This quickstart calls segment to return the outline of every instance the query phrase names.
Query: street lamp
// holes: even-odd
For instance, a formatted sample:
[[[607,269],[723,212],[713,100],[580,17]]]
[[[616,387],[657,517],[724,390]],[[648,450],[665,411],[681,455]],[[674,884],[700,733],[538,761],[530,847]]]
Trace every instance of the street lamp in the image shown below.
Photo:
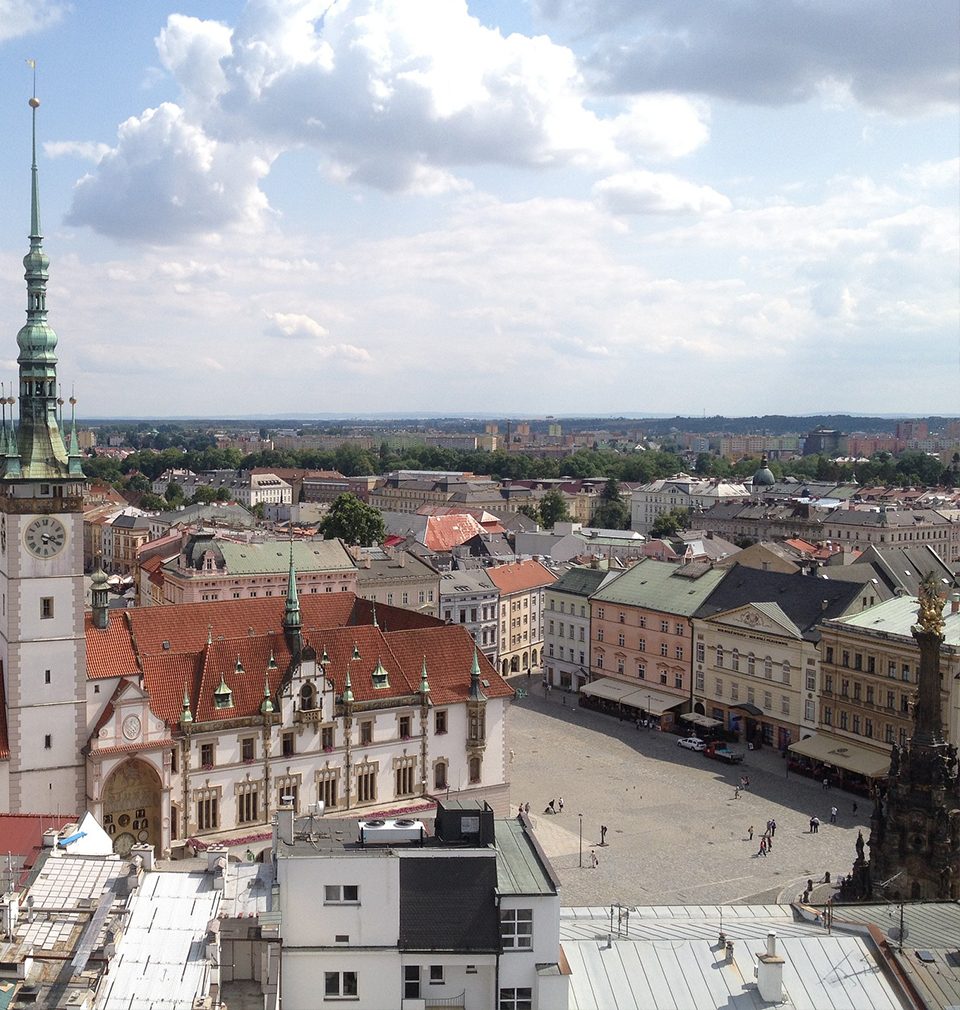
[[[582,823],[583,813],[578,813],[579,821],[579,867],[582,868]]]
[[[647,709],[647,713],[648,727],[652,727],[652,721],[651,700],[651,696],[648,692],[647,696],[648,704]]]

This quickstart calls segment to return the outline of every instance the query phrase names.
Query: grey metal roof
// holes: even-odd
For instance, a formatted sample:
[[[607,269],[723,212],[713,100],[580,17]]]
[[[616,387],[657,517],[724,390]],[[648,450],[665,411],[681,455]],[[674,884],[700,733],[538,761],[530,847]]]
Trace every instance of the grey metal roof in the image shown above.
[[[595,601],[637,606],[680,616],[691,616],[724,579],[727,573],[723,570],[712,570],[705,566],[687,567],[647,558],[638,563],[601,589],[591,598]]]
[[[557,891],[536,850],[519,819],[496,819],[495,824],[495,837],[497,852],[497,888],[502,895],[555,895]]]
[[[557,592],[575,596],[588,597],[599,589],[603,582],[610,577],[610,572],[605,569],[576,566],[565,572],[558,581],[548,588],[548,592],[553,593]]]
[[[867,935],[828,934],[820,925],[796,921],[789,906],[678,906],[668,911],[648,907],[630,908],[629,933],[609,940],[610,906],[579,911],[572,924],[569,909],[562,909],[561,943],[571,969],[570,1010],[712,1010],[750,1010],[771,1006],[758,994],[753,971],[769,930],[776,931],[778,951],[784,958],[784,1005],[795,1010],[901,1010],[910,1006],[880,968],[873,943]],[[724,932],[734,943],[732,959],[726,960],[716,943],[722,910]]]

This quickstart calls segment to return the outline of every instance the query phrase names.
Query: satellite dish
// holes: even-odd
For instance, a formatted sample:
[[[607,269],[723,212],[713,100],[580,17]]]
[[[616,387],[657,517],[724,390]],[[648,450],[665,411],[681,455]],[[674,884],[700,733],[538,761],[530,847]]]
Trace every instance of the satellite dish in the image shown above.
[[[907,926],[904,926],[902,930],[899,926],[894,926],[889,929],[886,934],[891,941],[901,944],[907,940],[909,935],[909,930]]]

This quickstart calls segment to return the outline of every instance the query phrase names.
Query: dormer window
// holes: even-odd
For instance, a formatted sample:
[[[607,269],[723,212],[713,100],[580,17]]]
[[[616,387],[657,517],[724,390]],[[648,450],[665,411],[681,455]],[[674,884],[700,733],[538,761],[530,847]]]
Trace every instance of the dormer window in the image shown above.
[[[226,683],[222,674],[221,677],[221,682],[215,691],[213,696],[215,709],[228,709],[233,707],[233,703],[232,690]]]
[[[389,674],[378,657],[378,663],[372,673],[372,684],[375,689],[384,689],[389,688]]]
[[[313,684],[308,682],[303,684],[300,690],[300,706],[301,710],[312,710],[316,708],[316,690]]]

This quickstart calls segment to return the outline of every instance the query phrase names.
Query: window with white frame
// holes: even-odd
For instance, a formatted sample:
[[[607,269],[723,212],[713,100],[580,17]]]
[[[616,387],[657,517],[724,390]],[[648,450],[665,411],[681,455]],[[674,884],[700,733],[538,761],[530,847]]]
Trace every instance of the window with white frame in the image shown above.
[[[533,948],[533,909],[510,909],[502,908],[500,913],[501,939],[504,951],[513,950],[528,950]]]
[[[347,997],[357,997],[359,993],[357,972],[352,971],[336,972],[325,971],[324,976],[324,996],[328,998]]]
[[[353,884],[329,884],[324,886],[324,904],[359,904],[359,885]]]
[[[357,802],[362,803],[374,802],[377,798],[377,779],[378,765],[374,763],[365,763],[357,766],[356,779],[356,790]]]
[[[532,987],[517,987],[515,988],[501,988],[499,1006],[501,1010],[532,1010],[533,1006],[532,997]]]

